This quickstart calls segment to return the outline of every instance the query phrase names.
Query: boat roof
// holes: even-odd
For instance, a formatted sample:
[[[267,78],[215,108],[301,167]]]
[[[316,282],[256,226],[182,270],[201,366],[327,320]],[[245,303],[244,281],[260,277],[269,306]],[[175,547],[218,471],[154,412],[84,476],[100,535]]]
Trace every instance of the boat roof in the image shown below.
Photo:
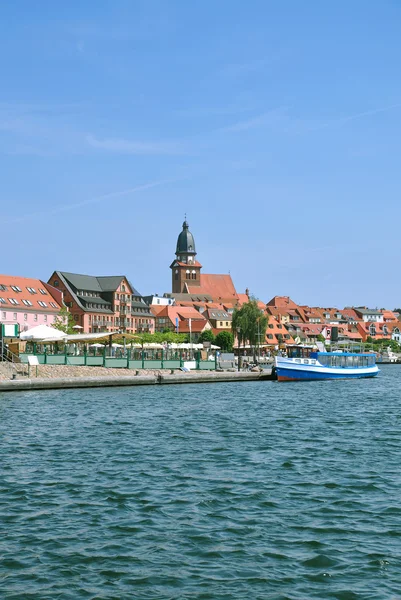
[[[369,352],[371,353],[360,353],[340,352],[319,352],[316,354],[327,356],[341,356],[339,357],[348,356],[365,356],[370,357],[375,356],[375,353]]]

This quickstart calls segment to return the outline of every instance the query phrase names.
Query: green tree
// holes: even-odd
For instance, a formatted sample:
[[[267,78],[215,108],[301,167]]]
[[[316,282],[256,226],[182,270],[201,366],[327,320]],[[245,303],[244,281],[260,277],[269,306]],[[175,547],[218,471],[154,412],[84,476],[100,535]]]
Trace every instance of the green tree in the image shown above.
[[[232,331],[236,333],[240,344],[244,344],[248,343],[253,349],[254,359],[256,362],[256,346],[265,340],[266,330],[268,322],[268,317],[258,306],[256,299],[252,299],[247,303],[246,303],[239,309],[234,309],[232,321]]]
[[[208,342],[214,343],[215,341],[215,337],[212,331],[213,330],[205,330],[200,334],[199,339],[198,338],[199,343]]]
[[[59,312],[53,325],[52,326],[56,329],[62,331],[67,334],[73,334],[76,332],[73,328],[75,324],[74,319],[72,315],[67,309],[67,307],[62,306]]]
[[[326,339],[325,338],[322,334],[318,334],[316,340],[320,342],[325,343]]]
[[[234,337],[232,333],[228,331],[222,331],[217,334],[217,335],[215,339],[215,344],[220,347],[222,351],[229,352],[231,352],[233,348],[234,341]]]

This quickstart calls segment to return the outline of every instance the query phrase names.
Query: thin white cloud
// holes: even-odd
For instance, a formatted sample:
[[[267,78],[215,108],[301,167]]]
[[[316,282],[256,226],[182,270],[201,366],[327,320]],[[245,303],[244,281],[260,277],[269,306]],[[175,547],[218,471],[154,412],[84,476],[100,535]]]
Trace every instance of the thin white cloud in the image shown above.
[[[183,154],[184,151],[180,143],[172,141],[144,141],[124,139],[114,138],[103,139],[101,140],[91,134],[86,136],[87,144],[91,147],[100,150],[105,150],[117,153],[148,155],[177,154]]]
[[[393,109],[401,107],[401,103],[394,104],[383,107],[362,112],[355,114],[353,114],[337,120],[338,123],[343,123],[364,117],[373,115],[389,111]]]
[[[4,224],[18,223],[40,217],[45,217],[49,215],[53,215],[72,210],[86,206],[100,203],[106,200],[110,200],[139,193],[149,189],[165,185],[186,179],[183,175],[182,177],[173,178],[155,181],[127,189],[109,193],[87,199],[79,202],[58,206],[51,210],[41,211],[24,215],[3,221]]]
[[[239,132],[266,126],[276,125],[284,120],[288,118],[284,115],[285,107],[278,107],[280,108],[273,109],[256,116],[250,119],[238,122],[228,126],[222,128],[220,131],[225,132]]]

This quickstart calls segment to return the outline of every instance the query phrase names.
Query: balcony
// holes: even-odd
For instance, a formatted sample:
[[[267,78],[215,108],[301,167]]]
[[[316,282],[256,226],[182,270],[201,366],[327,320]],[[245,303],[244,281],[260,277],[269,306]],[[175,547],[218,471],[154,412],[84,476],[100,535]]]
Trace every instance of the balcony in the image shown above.
[[[112,321],[108,320],[104,321],[99,319],[95,319],[89,322],[90,327],[91,326],[100,327],[100,326],[104,326],[108,327],[113,325]]]

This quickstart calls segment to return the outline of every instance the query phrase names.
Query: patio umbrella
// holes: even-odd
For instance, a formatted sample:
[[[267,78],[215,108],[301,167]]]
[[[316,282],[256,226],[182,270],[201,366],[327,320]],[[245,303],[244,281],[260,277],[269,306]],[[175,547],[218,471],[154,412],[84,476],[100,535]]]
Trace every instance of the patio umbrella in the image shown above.
[[[72,327],[72,329],[79,330],[83,329],[83,327],[79,325],[76,325]]]
[[[42,340],[50,339],[54,340],[61,339],[66,337],[66,333],[57,329],[44,325],[39,325],[21,333],[19,338],[22,340],[43,341]]]

